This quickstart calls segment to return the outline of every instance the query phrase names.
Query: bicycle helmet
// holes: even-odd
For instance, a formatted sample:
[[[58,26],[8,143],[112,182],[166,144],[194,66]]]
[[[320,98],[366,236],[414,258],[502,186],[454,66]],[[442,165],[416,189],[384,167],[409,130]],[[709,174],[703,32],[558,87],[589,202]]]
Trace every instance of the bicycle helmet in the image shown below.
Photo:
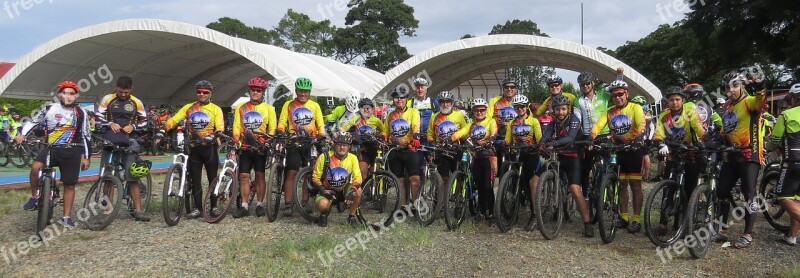
[[[349,132],[345,131],[334,132],[333,141],[334,143],[349,144],[353,143],[352,142],[352,136]]]
[[[196,88],[196,90],[200,90],[213,91],[213,86],[211,82],[206,80],[201,80],[197,82],[195,86]]]
[[[789,90],[788,93],[789,94],[797,96],[799,93],[800,95],[800,83],[798,83],[793,85],[792,85]]]
[[[407,97],[408,95],[408,90],[404,87],[402,86],[398,86],[394,88],[391,93],[391,97],[395,98],[396,97]]]
[[[441,92],[440,92],[438,97],[440,101],[442,100],[449,101],[453,101],[454,99],[454,97],[452,93],[448,91],[443,91]]]
[[[695,83],[691,83],[686,85],[683,89],[685,92],[687,97],[694,99],[697,99],[701,97],[705,92],[703,86],[699,84]]]
[[[560,94],[553,97],[552,97],[550,101],[551,107],[555,107],[563,105],[568,105],[570,104],[570,100],[565,96],[562,94]]]
[[[678,86],[671,86],[667,88],[666,92],[665,97],[669,98],[670,96],[674,94],[678,94],[685,99],[687,96],[686,91],[685,91],[681,88]]]
[[[501,81],[501,86],[506,86],[508,84],[513,84],[514,86],[518,86],[518,84],[516,80],[511,78],[506,78]]]
[[[139,160],[132,163],[129,169],[129,172],[132,178],[138,179],[146,177],[149,172],[152,165],[152,162],[147,160]]]
[[[254,87],[264,89],[266,89],[268,85],[268,82],[265,80],[259,77],[255,77],[251,79],[250,79],[248,83],[249,88],[250,87]]]
[[[311,80],[305,77],[298,77],[295,83],[295,89],[297,90],[301,90],[310,91],[312,88],[312,84]]]
[[[358,103],[358,107],[360,108],[364,106],[368,105],[373,108],[375,106],[372,100],[368,98],[362,98]]]
[[[554,75],[549,75],[546,79],[546,83],[548,86],[555,83],[562,84],[563,82],[562,78],[560,76],[553,74]]]
[[[420,86],[420,85],[424,86],[428,86],[429,84],[429,82],[424,78],[415,78],[413,82],[414,86]]]
[[[737,80],[739,85],[743,84],[747,84],[747,80],[745,76],[744,75],[740,73],[735,71],[731,71],[723,77],[721,84],[722,88],[727,87],[733,85]]]
[[[716,100],[716,104],[720,104],[720,105],[725,103],[727,101],[722,97],[718,97]]]
[[[640,105],[645,105],[647,104],[646,99],[642,96],[636,96],[629,101],[635,103],[636,103]]]
[[[360,98],[359,94],[357,93],[351,93],[345,100],[345,104],[346,108],[349,112],[354,113],[358,111],[359,105],[358,105]]]
[[[593,74],[589,72],[582,72],[577,78],[578,85],[583,84],[589,82],[593,82],[594,80]]]
[[[607,90],[608,92],[612,92],[617,89],[621,88],[627,90],[628,90],[628,85],[625,81],[619,80],[615,80],[608,86]]]
[[[57,88],[57,92],[61,92],[62,90],[66,88],[70,88],[74,89],[77,93],[81,93],[80,92],[78,85],[74,82],[69,80],[67,80],[60,83]]]
[[[486,100],[482,98],[477,98],[473,100],[472,104],[472,108],[478,107],[479,106],[488,107],[488,104]]]
[[[521,94],[516,94],[512,99],[512,104],[515,105],[527,105],[529,102],[528,98],[525,95]]]

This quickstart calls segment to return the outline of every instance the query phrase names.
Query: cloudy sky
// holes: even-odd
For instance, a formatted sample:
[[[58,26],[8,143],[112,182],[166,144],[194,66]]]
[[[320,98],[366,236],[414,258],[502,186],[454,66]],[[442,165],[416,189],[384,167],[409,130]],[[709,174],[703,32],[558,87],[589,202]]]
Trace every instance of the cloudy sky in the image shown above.
[[[295,0],[291,1],[239,0],[163,0],[159,1],[79,0],[1,0],[0,23],[0,32],[5,40],[0,46],[0,61],[16,61],[40,45],[64,33],[87,26],[121,19],[150,18],[179,21],[203,26],[225,16],[239,19],[248,25],[271,29],[290,8],[308,15],[315,20],[330,19],[334,25],[343,26],[347,11],[343,4],[347,0]],[[446,42],[458,39],[465,34],[486,35],[494,24],[501,24],[510,19],[528,19],[537,23],[540,29],[551,37],[577,42],[581,40],[580,0],[509,0],[489,1],[467,0],[438,0],[434,1],[409,0],[405,2],[414,8],[419,27],[415,37],[403,37],[400,42],[413,54]],[[661,24],[671,24],[680,19],[689,10],[682,0],[606,0],[602,1],[584,1],[584,44],[594,47],[601,46],[614,49],[628,41],[635,41],[653,31]],[[572,73],[563,73],[566,80],[573,80]]]

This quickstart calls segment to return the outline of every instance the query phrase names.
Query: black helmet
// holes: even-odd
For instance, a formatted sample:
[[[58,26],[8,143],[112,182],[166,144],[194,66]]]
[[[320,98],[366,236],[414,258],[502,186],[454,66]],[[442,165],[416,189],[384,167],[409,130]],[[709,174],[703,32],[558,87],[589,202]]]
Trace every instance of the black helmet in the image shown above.
[[[686,92],[680,87],[678,86],[671,86],[667,88],[665,96],[667,98],[672,95],[674,94],[678,94],[684,98],[684,100],[687,96]]]
[[[551,98],[550,104],[551,102],[551,107],[555,107],[563,105],[569,105],[570,103],[570,99],[562,94],[560,94]]]
[[[593,74],[589,72],[582,72],[577,78],[578,85],[580,85],[589,82],[593,82],[594,80]]]
[[[408,91],[405,87],[399,86],[398,86],[394,88],[391,93],[391,97],[407,97],[408,95]]]
[[[374,104],[372,100],[368,98],[362,98],[358,103],[358,107],[360,108],[366,105],[370,105],[373,109],[375,105]]]
[[[513,84],[514,86],[518,86],[518,84],[516,80],[511,78],[506,78],[501,81],[501,86],[505,86],[507,84]]]

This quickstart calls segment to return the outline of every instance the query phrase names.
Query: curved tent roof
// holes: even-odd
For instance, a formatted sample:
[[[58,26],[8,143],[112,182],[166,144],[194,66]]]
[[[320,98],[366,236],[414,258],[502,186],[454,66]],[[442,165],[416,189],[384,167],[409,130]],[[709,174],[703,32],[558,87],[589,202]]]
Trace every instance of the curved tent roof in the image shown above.
[[[452,89],[476,76],[500,69],[517,66],[548,66],[582,72],[586,71],[593,72],[596,78],[609,82],[616,78],[615,68],[620,67],[625,68],[625,80],[631,87],[631,93],[635,95],[644,95],[652,101],[661,100],[661,93],[659,89],[635,70],[616,59],[598,50],[576,43],[563,40],[531,35],[503,34],[505,35],[491,35],[453,41],[431,48],[408,59],[386,73],[382,81],[378,81],[368,93],[385,99],[387,93],[396,86],[411,86],[410,81],[417,77],[427,78],[430,82],[429,93]],[[488,89],[500,91],[499,80]]]
[[[48,99],[60,81],[70,79],[78,82],[83,91],[81,101],[96,101],[103,95],[114,90],[116,78],[123,75],[131,75],[134,79],[135,94],[146,103],[167,103],[178,104],[194,100],[193,87],[196,82],[203,79],[211,81],[215,87],[213,101],[227,106],[237,100],[247,90],[246,83],[252,77],[259,76],[268,80],[275,79],[293,91],[295,78],[302,76],[309,77],[314,83],[313,95],[343,97],[352,92],[365,92],[371,89],[374,83],[382,79],[382,74],[363,67],[344,64],[328,58],[307,54],[298,53],[281,48],[237,38],[197,25],[154,19],[133,19],[104,23],[79,29],[60,36],[40,46],[19,60],[13,68],[0,79],[0,94],[5,97],[35,98]]]

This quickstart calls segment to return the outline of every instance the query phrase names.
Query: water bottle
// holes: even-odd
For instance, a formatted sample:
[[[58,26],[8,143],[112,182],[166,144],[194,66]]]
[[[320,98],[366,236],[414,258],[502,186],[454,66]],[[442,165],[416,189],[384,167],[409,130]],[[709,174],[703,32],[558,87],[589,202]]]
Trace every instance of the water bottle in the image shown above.
[[[617,158],[616,154],[611,154],[610,157],[610,163],[612,164],[616,164],[617,162]]]
[[[468,160],[468,154],[467,152],[463,152],[462,154],[462,158],[460,159],[464,162],[467,162]]]
[[[184,140],[184,135],[183,131],[179,129],[177,133],[177,144],[180,145]]]

